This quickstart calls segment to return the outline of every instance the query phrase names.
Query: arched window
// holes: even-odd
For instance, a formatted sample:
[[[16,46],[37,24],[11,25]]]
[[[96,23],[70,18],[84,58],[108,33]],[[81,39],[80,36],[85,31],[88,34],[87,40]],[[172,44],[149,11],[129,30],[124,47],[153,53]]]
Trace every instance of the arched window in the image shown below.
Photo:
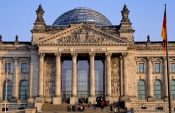
[[[9,79],[7,82],[7,100],[11,99],[12,95],[12,83]],[[3,85],[3,100],[5,100],[6,94],[6,80]]]
[[[172,80],[171,83],[171,99],[175,100],[175,80]]]
[[[145,99],[146,95],[145,94],[145,82],[143,80],[139,80],[138,83],[138,99],[142,99],[140,100]]]
[[[160,100],[162,98],[162,94],[161,89],[162,91],[161,86],[161,82],[159,80],[155,80],[154,85],[154,97],[156,100]]]
[[[28,92],[29,94],[28,90],[29,92],[28,87],[28,82],[26,80],[22,80],[24,81],[21,81],[20,86],[20,93],[19,97],[20,95],[20,100],[26,100],[28,97]]]

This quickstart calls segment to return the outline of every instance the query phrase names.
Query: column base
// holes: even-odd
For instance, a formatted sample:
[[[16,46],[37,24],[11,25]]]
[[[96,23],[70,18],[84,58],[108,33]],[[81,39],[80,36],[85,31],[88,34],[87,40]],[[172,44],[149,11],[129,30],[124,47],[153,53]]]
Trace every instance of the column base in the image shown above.
[[[71,97],[70,98],[70,104],[74,104],[78,103],[78,98],[74,96],[73,96]]]
[[[126,102],[129,102],[130,101],[130,97],[125,95],[123,97],[122,95],[122,100]]]
[[[42,112],[41,109],[43,105],[43,103],[35,103],[35,108],[37,112]]]
[[[165,102],[169,101],[168,100],[168,96],[165,96],[164,99]]]
[[[59,95],[58,97],[53,97],[53,104],[57,104],[57,105],[62,103],[62,99]]]
[[[152,96],[148,96],[147,101],[150,102],[154,102],[155,101],[153,97]]]
[[[31,97],[29,97],[27,101],[29,103],[34,103],[34,99]]]
[[[96,102],[96,97],[95,96],[92,96],[88,97],[88,102],[92,104],[95,104]]]
[[[36,98],[36,103],[44,103],[45,101],[44,97],[40,97],[42,96]]]

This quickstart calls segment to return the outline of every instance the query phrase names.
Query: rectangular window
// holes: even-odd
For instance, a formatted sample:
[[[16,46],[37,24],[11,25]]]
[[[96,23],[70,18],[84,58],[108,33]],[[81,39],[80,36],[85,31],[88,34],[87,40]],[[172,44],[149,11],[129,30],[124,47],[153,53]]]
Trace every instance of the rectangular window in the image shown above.
[[[154,66],[154,71],[155,73],[159,73],[160,71],[160,63],[155,63]]]
[[[171,63],[170,66],[170,72],[175,72],[175,63]]]
[[[144,63],[139,63],[137,68],[137,72],[142,73],[144,73]]]
[[[7,73],[7,71],[9,75],[11,72],[11,63],[5,63],[5,71],[3,72]]]
[[[27,73],[28,71],[28,67],[27,63],[22,63],[21,66],[21,73]]]

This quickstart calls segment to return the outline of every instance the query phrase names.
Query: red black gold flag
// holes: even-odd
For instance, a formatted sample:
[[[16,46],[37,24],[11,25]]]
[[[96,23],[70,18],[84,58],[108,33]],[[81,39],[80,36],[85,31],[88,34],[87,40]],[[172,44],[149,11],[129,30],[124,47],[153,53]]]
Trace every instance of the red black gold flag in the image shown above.
[[[163,39],[164,49],[164,54],[166,54],[167,46],[167,26],[166,13],[166,6],[165,8],[164,15],[162,27],[162,31],[161,35]]]

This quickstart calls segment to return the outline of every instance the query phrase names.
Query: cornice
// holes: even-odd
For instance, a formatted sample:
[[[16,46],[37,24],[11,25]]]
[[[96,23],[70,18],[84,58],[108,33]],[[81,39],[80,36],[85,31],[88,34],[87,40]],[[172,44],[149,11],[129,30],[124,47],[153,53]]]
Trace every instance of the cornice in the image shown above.
[[[130,46],[129,45],[128,50],[135,50],[139,51],[148,50],[152,50],[150,51],[155,50],[156,51],[163,50],[163,47],[161,46]],[[167,49],[171,50],[175,50],[175,47],[170,47]]]
[[[30,49],[27,47],[0,47],[0,51],[25,51]]]
[[[37,46],[127,46],[131,44],[123,43],[59,43],[57,44],[37,44]]]

